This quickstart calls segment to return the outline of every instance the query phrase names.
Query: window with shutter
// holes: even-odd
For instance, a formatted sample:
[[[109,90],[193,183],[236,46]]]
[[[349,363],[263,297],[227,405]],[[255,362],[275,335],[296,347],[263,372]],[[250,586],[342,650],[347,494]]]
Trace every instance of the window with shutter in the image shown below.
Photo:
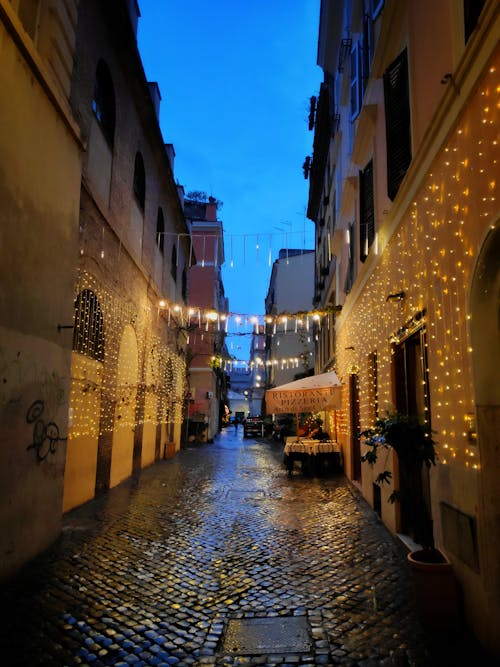
[[[387,191],[390,199],[394,200],[411,161],[411,141],[408,72],[407,53],[405,49],[389,67],[384,74],[384,87],[385,109],[387,153]]]
[[[375,236],[374,194],[373,181],[373,163],[371,160],[363,171],[359,172],[360,210],[360,260],[364,263]]]

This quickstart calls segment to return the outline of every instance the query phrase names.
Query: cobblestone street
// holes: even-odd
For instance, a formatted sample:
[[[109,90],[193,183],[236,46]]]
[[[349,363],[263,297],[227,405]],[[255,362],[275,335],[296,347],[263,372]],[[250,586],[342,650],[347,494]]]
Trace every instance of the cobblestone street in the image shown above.
[[[2,590],[1,602],[6,618],[2,625],[1,665],[78,665],[346,665],[368,667],[387,665],[458,665],[472,646],[454,638],[430,640],[416,619],[404,554],[354,488],[340,475],[324,478],[287,477],[278,444],[245,440],[229,428],[212,444],[183,450],[172,460],[160,462],[101,498],[65,516],[61,540]],[[478,654],[469,654],[475,665],[490,664]]]

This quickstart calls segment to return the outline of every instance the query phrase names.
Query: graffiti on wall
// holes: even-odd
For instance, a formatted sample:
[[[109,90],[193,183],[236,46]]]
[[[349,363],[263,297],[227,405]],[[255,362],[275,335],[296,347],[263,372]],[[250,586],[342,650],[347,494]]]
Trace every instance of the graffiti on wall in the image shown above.
[[[33,394],[39,398],[31,403],[26,415],[26,423],[32,426],[32,440],[26,449],[35,451],[37,460],[42,461],[46,459],[49,454],[55,454],[59,443],[66,441],[67,437],[62,436],[56,420],[56,414],[65,404],[66,389],[63,377],[54,370],[50,370],[43,365],[43,361],[38,363],[20,351],[6,350],[0,347],[0,407],[6,419],[15,420],[23,414],[26,405],[32,400]]]
[[[58,425],[52,421],[46,422],[42,417],[45,408],[43,400],[36,400],[31,405],[26,414],[26,422],[33,425],[33,439],[31,444],[27,448],[28,451],[34,449],[38,461],[43,461],[47,457],[49,453],[56,454],[58,443],[67,440],[67,437],[61,437],[59,431]]]

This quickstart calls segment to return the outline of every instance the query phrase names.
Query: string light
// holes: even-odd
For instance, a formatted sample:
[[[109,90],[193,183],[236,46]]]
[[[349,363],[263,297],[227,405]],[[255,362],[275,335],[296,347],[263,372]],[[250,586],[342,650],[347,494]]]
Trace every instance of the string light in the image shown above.
[[[395,346],[420,328],[425,327],[427,342],[420,361],[428,372],[432,402],[432,427],[438,435],[439,460],[442,465],[461,466],[471,471],[480,470],[479,452],[466,432],[457,425],[463,422],[464,414],[474,414],[471,352],[468,328],[470,319],[468,297],[476,260],[476,249],[481,247],[485,229],[495,227],[497,179],[493,177],[498,162],[494,151],[498,121],[500,86],[486,77],[476,96],[472,98],[457,130],[451,134],[448,145],[437,158],[399,227],[389,239],[383,228],[378,240],[379,261],[364,286],[360,297],[353,303],[347,302],[348,316],[341,315],[336,328],[336,373],[343,379],[358,368],[360,421],[364,428],[372,423],[377,411],[393,410],[392,364]],[[338,431],[347,442],[351,433],[349,395],[346,390],[344,408],[336,413]],[[395,303],[386,303],[387,292],[405,292],[405,298]],[[376,366],[372,363],[376,352]]]
[[[154,309],[151,303],[145,300],[140,308],[103,285],[88,271],[82,270],[78,278],[75,297],[87,289],[96,295],[102,315],[102,329],[99,333],[97,343],[93,338],[96,333],[93,329],[95,301],[81,301],[83,307],[79,312],[79,331],[83,336],[82,354],[73,353],[71,370],[70,409],[72,416],[69,434],[70,440],[84,435],[95,439],[100,435],[113,432],[116,426],[133,428],[138,424],[182,423],[184,398],[186,389],[186,358],[178,352],[176,335],[179,329],[173,327],[165,332],[159,329]],[[145,358],[145,378],[141,382],[138,364],[142,353]],[[144,403],[144,415],[138,418],[136,407],[138,400]],[[90,346],[96,354],[90,356]]]
[[[283,312],[276,315],[269,315],[257,314],[251,315],[243,313],[225,312],[193,306],[188,307],[182,304],[170,302],[164,298],[157,303],[161,313],[174,311],[182,320],[190,321],[195,315],[198,319],[198,326],[219,320],[226,322],[226,329],[230,321],[234,321],[238,327],[248,326],[257,333],[260,326],[271,325],[274,334],[280,330],[285,332],[289,331],[289,323],[293,321],[294,331],[309,330],[309,322],[310,318],[320,328],[323,320],[334,313],[336,309],[329,307],[309,311]]]

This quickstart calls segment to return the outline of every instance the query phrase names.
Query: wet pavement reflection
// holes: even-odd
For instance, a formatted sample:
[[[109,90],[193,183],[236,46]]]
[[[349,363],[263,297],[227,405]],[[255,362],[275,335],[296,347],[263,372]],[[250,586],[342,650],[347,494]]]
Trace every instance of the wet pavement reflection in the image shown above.
[[[172,460],[157,463],[103,496],[66,515],[61,537],[56,544],[2,589],[0,599],[6,618],[1,627],[0,663],[11,665],[220,665],[337,665],[368,667],[388,665],[454,665],[458,654],[478,657],[477,648],[460,637],[429,637],[416,618],[405,555],[352,485],[339,473],[320,478],[288,477],[282,461],[281,444],[243,438],[242,429],[227,428],[210,444],[185,448]]]

